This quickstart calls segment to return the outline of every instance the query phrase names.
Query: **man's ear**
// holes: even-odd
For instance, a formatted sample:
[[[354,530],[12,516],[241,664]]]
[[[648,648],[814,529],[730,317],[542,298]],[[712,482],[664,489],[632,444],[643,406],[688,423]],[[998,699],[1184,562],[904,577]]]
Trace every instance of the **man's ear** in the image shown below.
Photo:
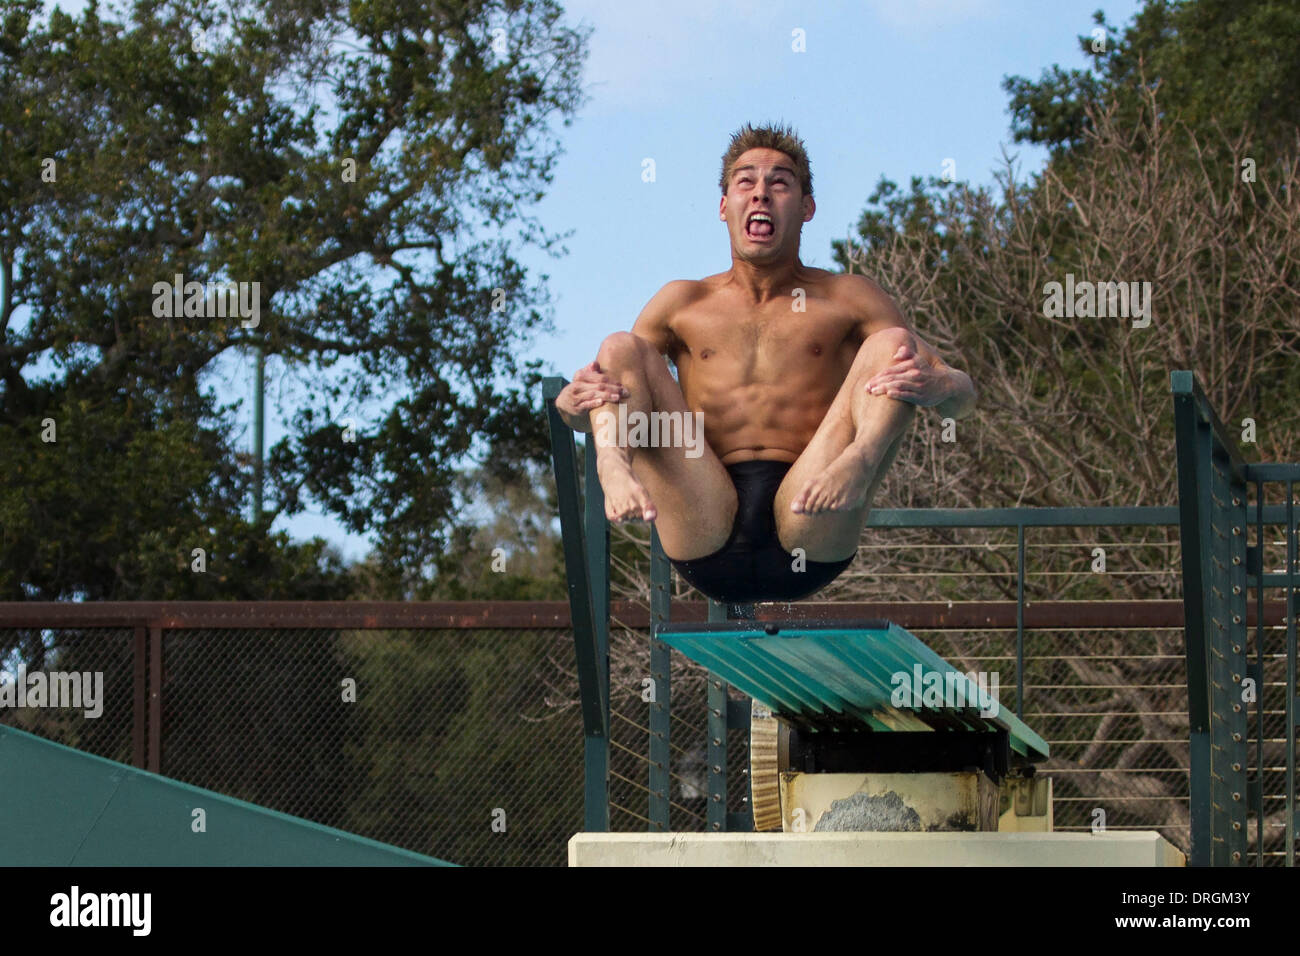
[[[720,220],[725,221],[726,196],[724,193],[720,199],[719,212],[719,216]]]
[[[816,207],[815,200],[810,196],[803,197],[804,215],[803,222],[809,222],[814,216]]]

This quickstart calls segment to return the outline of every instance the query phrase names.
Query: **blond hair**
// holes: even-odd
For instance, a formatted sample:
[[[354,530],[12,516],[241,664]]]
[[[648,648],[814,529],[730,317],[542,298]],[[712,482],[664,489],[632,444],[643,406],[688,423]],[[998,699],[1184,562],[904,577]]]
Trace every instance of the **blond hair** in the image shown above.
[[[812,196],[812,177],[808,157],[803,143],[791,128],[780,126],[764,126],[756,127],[746,124],[733,134],[729,145],[722,159],[720,186],[724,196],[736,162],[746,151],[757,148],[768,148],[784,153],[793,161],[793,167],[804,195]]]

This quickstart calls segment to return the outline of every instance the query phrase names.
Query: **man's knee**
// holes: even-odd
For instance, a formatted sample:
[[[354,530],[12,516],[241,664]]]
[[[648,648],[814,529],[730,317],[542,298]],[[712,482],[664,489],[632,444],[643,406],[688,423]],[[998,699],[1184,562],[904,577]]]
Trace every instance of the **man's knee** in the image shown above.
[[[881,355],[891,358],[895,355],[900,347],[907,346],[915,355],[918,345],[915,334],[908,329],[901,327],[890,327],[874,332],[865,339],[860,347],[860,352],[877,358]]]
[[[604,339],[598,351],[597,360],[602,366],[609,365],[626,366],[644,362],[646,354],[650,347],[648,342],[631,332],[621,331],[610,334]]]

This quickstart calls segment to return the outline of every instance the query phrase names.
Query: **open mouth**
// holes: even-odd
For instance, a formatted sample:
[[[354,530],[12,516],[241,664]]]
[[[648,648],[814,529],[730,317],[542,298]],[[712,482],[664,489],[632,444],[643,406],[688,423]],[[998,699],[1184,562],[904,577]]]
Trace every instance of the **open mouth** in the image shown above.
[[[745,229],[746,235],[752,239],[761,239],[770,238],[774,233],[774,223],[771,217],[765,213],[752,213],[747,219]]]

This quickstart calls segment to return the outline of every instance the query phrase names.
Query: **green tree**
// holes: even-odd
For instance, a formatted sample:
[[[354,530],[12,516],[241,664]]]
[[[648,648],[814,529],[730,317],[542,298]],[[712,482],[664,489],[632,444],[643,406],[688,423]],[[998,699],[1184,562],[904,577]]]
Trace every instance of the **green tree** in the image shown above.
[[[356,769],[344,828],[465,865],[563,863],[566,840],[581,826],[582,737],[576,707],[548,708],[553,660],[572,651],[569,636],[510,631],[491,633],[458,630],[351,634],[342,641],[359,689],[346,752]]]
[[[0,23],[0,441],[9,453],[0,481],[0,599],[347,597],[338,560],[322,543],[295,544],[267,527],[313,501],[354,530],[376,532],[376,562],[410,587],[429,575],[451,534],[454,472],[480,458],[508,476],[545,449],[535,363],[520,362],[521,344],[550,321],[547,294],[515,259],[521,243],[557,252],[556,241],[526,211],[544,193],[558,149],[549,123],[576,110],[586,35],[565,26],[554,0],[283,0],[267,4],[153,0],[114,20],[93,1],[79,20],[57,11],[42,21],[37,0],[13,0]],[[235,450],[234,408],[220,405],[207,376],[232,349],[256,349],[309,382],[309,397],[266,460],[267,509],[257,527],[241,516],[253,484],[252,462]],[[181,314],[170,314],[158,287],[179,274],[188,282],[257,283],[259,315],[213,317],[211,300],[187,294]],[[195,548],[205,549],[206,574],[190,571]]]
[[[446,550],[437,557],[435,574],[412,589],[401,575],[388,572],[374,555],[348,569],[356,597],[374,600],[563,600],[567,597],[554,477],[548,467],[525,461],[517,476],[503,475],[486,466],[467,469],[457,474],[452,482],[455,522],[447,536]]]
[[[1158,86],[1162,112],[1180,119],[1205,140],[1216,122],[1226,129],[1254,128],[1256,149],[1269,158],[1293,143],[1297,121],[1296,101],[1300,98],[1300,7],[1290,0],[1150,0],[1122,32],[1106,23],[1102,10],[1095,11],[1093,21],[1105,32],[1104,45],[1091,35],[1078,37],[1083,54],[1091,60],[1091,72],[1052,65],[1037,82],[1016,75],[1005,79],[1016,140],[1044,144],[1058,151],[1080,147],[1089,124],[1086,107],[1100,108],[1111,97],[1119,99],[1119,123],[1132,126],[1141,108],[1141,85]]]

